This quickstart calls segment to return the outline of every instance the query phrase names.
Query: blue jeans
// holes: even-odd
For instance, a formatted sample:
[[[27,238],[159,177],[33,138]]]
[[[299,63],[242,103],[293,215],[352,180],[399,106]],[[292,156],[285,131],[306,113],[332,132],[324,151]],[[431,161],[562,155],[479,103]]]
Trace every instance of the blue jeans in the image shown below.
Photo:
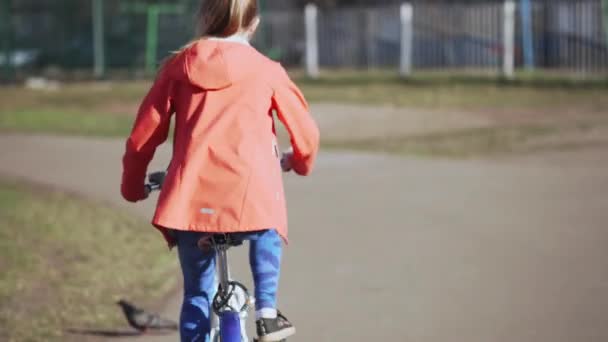
[[[198,242],[206,233],[172,231],[176,238],[180,263],[184,280],[184,298],[182,306],[180,321],[180,333],[182,341],[208,341],[211,325],[210,320],[211,304],[216,291],[215,284],[215,251],[203,252],[198,246]],[[274,230],[267,230],[258,232],[239,234],[242,239],[250,241],[249,259],[255,286],[256,309],[271,308],[276,309],[276,300],[280,274],[280,267],[282,252],[282,242],[278,233]]]

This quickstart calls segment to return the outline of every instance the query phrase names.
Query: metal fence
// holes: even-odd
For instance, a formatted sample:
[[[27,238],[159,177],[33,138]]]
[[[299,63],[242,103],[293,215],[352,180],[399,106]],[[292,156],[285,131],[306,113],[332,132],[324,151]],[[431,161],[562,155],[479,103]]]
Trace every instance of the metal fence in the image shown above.
[[[536,64],[546,67],[569,68],[579,70],[595,70],[608,68],[608,11],[608,7],[602,9],[602,1],[560,1],[541,4],[537,2],[533,9],[534,22],[536,23],[534,34]],[[604,2],[604,6],[608,6],[608,2]]]
[[[13,6],[8,13],[2,11],[0,67],[9,65],[22,72],[36,72],[53,67],[66,70],[92,70],[95,52],[93,2],[103,1],[102,19],[104,55],[103,64],[110,70],[136,71],[154,67],[166,55],[189,40],[193,31],[195,0],[174,1],[162,6],[146,3],[135,6],[132,1],[112,0],[66,0],[40,2],[30,1],[28,5]],[[470,68],[499,70],[504,58],[504,2],[431,2],[414,0],[410,58],[413,70]],[[518,10],[515,22],[515,66],[523,66],[526,52],[533,57],[534,66],[540,68],[565,69],[586,72],[608,71],[608,0],[533,0],[532,5],[532,51],[526,51],[523,38],[522,13]],[[318,59],[321,68],[398,68],[402,59],[403,29],[398,5],[384,6],[319,9],[316,24],[318,31]],[[297,67],[304,65],[306,53],[305,11],[297,9],[264,11],[262,25],[254,43],[263,52],[288,66]]]
[[[503,26],[504,16],[502,4],[452,4],[444,6],[421,4],[414,6],[414,27],[413,62],[414,68],[454,68],[463,67],[486,68],[499,68],[502,62],[503,50]]]
[[[412,64],[414,69],[497,68],[501,68],[504,52],[504,3],[437,3],[413,2],[413,21]],[[568,69],[582,72],[608,69],[608,18],[603,13],[602,0],[533,1],[532,12],[532,53],[534,66],[542,68]],[[319,59],[321,67],[339,67],[372,68],[398,67],[400,59],[401,25],[398,6],[387,7],[339,9],[320,11],[318,19],[319,35]],[[524,66],[524,49],[521,11],[517,10],[515,21],[515,66]]]

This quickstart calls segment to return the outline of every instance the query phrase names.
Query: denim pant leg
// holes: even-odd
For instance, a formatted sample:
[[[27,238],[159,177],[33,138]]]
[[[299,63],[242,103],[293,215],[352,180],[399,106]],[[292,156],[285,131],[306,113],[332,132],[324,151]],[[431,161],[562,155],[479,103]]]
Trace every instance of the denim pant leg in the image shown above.
[[[176,236],[179,258],[183,275],[184,283],[184,296],[180,319],[180,333],[182,342],[208,342],[211,327],[210,318],[210,305],[216,292],[215,283],[215,251],[204,252],[197,247],[198,240],[204,235],[200,233],[190,232],[175,232]]]
[[[250,245],[249,258],[255,286],[256,310],[267,308],[277,309],[277,295],[279,283],[282,252],[282,240],[276,230],[267,230],[247,235],[246,239],[250,241]]]

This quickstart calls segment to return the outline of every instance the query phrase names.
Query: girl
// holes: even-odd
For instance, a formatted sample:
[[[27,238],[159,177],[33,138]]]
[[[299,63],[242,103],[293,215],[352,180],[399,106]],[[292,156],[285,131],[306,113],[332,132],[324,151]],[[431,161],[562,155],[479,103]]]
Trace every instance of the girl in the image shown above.
[[[207,341],[210,330],[210,303],[215,292],[214,283],[215,267],[213,251],[203,251],[197,247],[199,241],[212,233],[241,233],[250,241],[250,261],[255,285],[257,328],[260,341],[278,341],[296,333],[294,327],[277,309],[276,300],[283,240],[287,241],[287,218],[280,163],[273,116],[274,110],[289,132],[293,151],[282,164],[284,171],[292,169],[300,175],[307,175],[312,171],[319,145],[319,133],[303,96],[280,65],[269,60],[248,44],[259,23],[256,0],[202,0],[199,13],[199,37],[173,56],[165,63],[140,108],[123,158],[122,195],[128,201],[135,202],[147,198],[144,186],[147,168],[157,148],[168,136],[171,115],[175,114],[175,129],[173,154],[152,224],[163,233],[171,248],[177,246],[184,279],[184,298],[180,321],[181,341]]]

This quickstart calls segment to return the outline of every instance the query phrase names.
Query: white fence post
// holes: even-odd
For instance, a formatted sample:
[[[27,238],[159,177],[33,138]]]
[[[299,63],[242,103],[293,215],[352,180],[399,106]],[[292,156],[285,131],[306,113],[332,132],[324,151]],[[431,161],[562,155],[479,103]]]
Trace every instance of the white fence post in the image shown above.
[[[514,78],[514,62],[515,54],[514,56],[515,40],[515,17],[516,5],[514,0],[506,0],[504,4],[504,12],[503,35],[503,76],[510,79]]]
[[[316,5],[312,4],[308,4],[305,8],[305,22],[306,44],[306,71],[308,76],[312,78],[319,78],[319,48],[317,23],[318,15],[318,9]]]
[[[401,39],[400,46],[401,50],[400,55],[400,74],[402,77],[406,77],[410,75],[412,70],[412,55],[413,51],[412,47],[413,39],[413,7],[411,3],[403,3],[400,10],[401,32]]]

